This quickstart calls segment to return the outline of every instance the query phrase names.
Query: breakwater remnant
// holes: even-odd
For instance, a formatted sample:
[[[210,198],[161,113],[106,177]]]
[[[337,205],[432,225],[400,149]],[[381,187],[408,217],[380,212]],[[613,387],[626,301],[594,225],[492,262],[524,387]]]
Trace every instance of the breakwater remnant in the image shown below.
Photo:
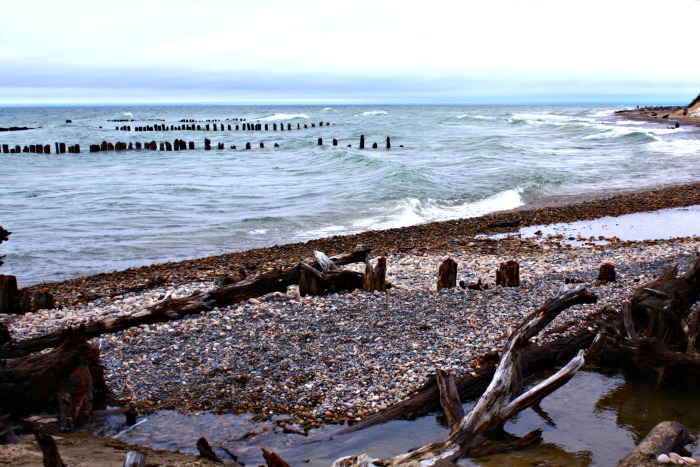
[[[17,131],[31,130],[36,128],[26,127],[18,127],[15,126],[11,127],[0,127],[0,132]]]

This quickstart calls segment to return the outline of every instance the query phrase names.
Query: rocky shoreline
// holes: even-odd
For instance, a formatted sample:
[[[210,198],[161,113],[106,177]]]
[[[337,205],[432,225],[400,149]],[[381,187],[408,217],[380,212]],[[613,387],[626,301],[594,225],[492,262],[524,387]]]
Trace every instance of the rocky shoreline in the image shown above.
[[[566,281],[584,281],[600,298],[599,304],[571,308],[553,322],[543,340],[557,336],[557,329],[573,330],[604,305],[617,308],[636,286],[649,280],[664,267],[678,263],[683,269],[698,252],[698,238],[648,242],[621,242],[614,238],[602,244],[571,247],[568,239],[473,238],[477,233],[513,230],[513,226],[579,220],[662,208],[700,204],[700,183],[621,195],[573,204],[499,213],[482,217],[324,239],[176,263],[169,263],[41,286],[55,293],[63,308],[4,318],[13,334],[24,339],[66,326],[103,318],[134,313],[170,294],[175,297],[213,288],[216,276],[241,266],[251,274],[269,268],[292,265],[318,249],[330,254],[346,252],[360,244],[373,249],[373,256],[387,255],[389,281],[394,286],[387,294],[358,292],[320,297],[299,297],[297,288],[172,322],[134,328],[98,339],[109,385],[117,404],[134,404],[142,413],[166,408],[185,412],[208,410],[220,413],[252,413],[261,420],[277,414],[289,414],[300,428],[354,421],[394,404],[425,384],[439,367],[458,376],[472,371],[479,356],[498,350],[509,329],[556,292]],[[480,279],[490,287],[482,291],[455,289],[436,292],[436,275],[439,263],[448,256],[458,261],[458,278],[467,283]],[[520,263],[522,285],[517,288],[495,287],[494,273],[500,262],[513,259]],[[614,263],[619,279],[610,285],[595,281],[602,262]]]

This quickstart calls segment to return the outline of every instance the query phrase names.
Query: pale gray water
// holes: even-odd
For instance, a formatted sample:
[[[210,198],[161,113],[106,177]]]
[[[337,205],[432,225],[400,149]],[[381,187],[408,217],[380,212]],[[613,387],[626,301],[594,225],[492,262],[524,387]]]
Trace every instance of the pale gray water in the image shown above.
[[[109,107],[0,108],[0,127],[29,126],[36,130],[0,133],[0,144],[20,145],[65,143],[82,145],[82,155],[0,154],[0,225],[14,233],[0,249],[7,257],[1,272],[18,276],[20,286],[165,261],[176,260],[332,235],[478,215],[534,202],[606,192],[696,181],[700,150],[700,132],[693,128],[667,129],[668,125],[626,121],[615,117],[611,106],[372,106],[362,107],[254,106],[117,106]],[[177,126],[179,119],[244,119],[266,123],[291,123],[295,130],[282,132],[123,132],[114,129],[125,124],[107,121],[132,113],[131,127],[164,123]],[[198,150],[183,152],[140,151],[87,153],[89,145],[103,142],[171,141],[177,138],[195,142]],[[204,138],[225,143],[226,150],[203,151]],[[365,134],[367,150],[357,149],[360,135]],[[383,149],[386,136],[391,136],[392,150]],[[330,146],[333,138],[340,140],[337,147]],[[242,149],[250,141],[254,149]],[[369,149],[377,141],[379,149]]]

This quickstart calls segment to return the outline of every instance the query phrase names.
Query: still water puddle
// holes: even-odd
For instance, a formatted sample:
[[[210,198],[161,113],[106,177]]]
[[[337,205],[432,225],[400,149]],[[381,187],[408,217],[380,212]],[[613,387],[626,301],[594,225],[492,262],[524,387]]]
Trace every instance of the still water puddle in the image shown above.
[[[563,242],[576,246],[584,246],[592,243],[599,244],[608,242],[599,238],[610,239],[615,237],[623,241],[661,240],[674,238],[689,237],[700,235],[700,206],[685,207],[622,215],[617,217],[604,217],[592,220],[523,227],[516,233],[499,234],[485,236],[492,238],[503,238],[515,235],[524,238],[539,238],[556,237],[561,238]]]
[[[521,436],[535,429],[543,430],[543,442],[519,452],[458,461],[462,466],[524,466],[542,462],[548,465],[577,466],[614,466],[658,423],[665,420],[674,420],[682,423],[696,436],[700,430],[700,399],[696,390],[685,388],[657,388],[653,385],[614,374],[579,372],[568,384],[543,400],[538,414],[529,408],[505,426],[508,432]],[[101,434],[118,437],[125,441],[158,449],[173,449],[196,453],[195,440],[204,435],[223,460],[230,459],[220,447],[225,447],[248,465],[264,464],[261,448],[277,451],[290,465],[327,466],[339,457],[366,452],[377,459],[392,456],[447,437],[447,430],[433,414],[414,421],[396,421],[320,442],[312,440],[331,437],[343,427],[327,427],[311,432],[309,437],[291,433],[283,433],[280,427],[285,417],[263,423],[253,421],[250,416],[201,414],[185,415],[172,411],[162,411],[139,418],[139,424],[125,431],[123,416],[110,415],[100,419],[101,426],[95,430]],[[471,408],[473,401],[465,405],[465,411]],[[690,445],[691,452],[697,445]]]

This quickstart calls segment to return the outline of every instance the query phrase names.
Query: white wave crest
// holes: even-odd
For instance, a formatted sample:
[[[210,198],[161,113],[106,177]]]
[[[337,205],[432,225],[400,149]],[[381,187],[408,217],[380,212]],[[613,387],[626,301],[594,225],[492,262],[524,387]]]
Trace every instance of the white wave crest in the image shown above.
[[[378,110],[375,110],[371,111],[366,111],[359,114],[354,115],[356,116],[370,116],[387,115],[388,113],[389,112]]]
[[[495,194],[480,201],[449,205],[435,199],[420,200],[416,198],[407,198],[387,203],[383,214],[359,220],[353,224],[353,228],[366,229],[370,228],[377,230],[408,226],[428,222],[453,219],[475,217],[494,212],[516,208],[524,204],[521,198],[522,189],[518,188]]]
[[[700,155],[700,140],[694,139],[677,139],[668,141],[660,140],[654,141],[648,144],[653,150],[673,155],[680,155],[684,156],[691,155]]]
[[[531,125],[542,125],[555,126],[574,125],[589,126],[596,120],[592,118],[551,114],[540,114],[523,113],[519,114],[513,114],[510,119],[510,122],[521,121]]]
[[[302,114],[291,114],[277,113],[270,116],[259,118],[255,120],[260,121],[270,121],[289,120],[297,118],[309,119],[308,115]]]
[[[455,118],[460,119],[466,119],[485,120],[492,120],[495,118],[493,117],[489,117],[481,115],[475,115],[463,114],[465,115],[460,115]]]

